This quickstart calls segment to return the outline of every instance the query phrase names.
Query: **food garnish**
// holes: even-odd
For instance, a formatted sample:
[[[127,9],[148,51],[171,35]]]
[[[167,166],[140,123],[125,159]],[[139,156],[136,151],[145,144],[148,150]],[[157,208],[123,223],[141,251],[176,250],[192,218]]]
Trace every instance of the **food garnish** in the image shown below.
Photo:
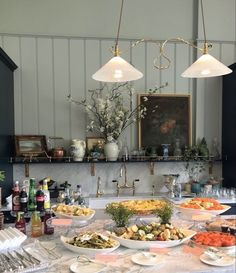
[[[235,236],[225,233],[219,232],[215,232],[211,231],[213,232],[200,232],[195,235],[192,239],[194,242],[203,245],[217,247],[223,247],[234,246],[236,245],[236,241]]]
[[[70,216],[87,216],[93,214],[94,212],[93,210],[89,208],[83,207],[76,205],[71,205],[59,204],[54,207],[52,207],[52,210],[57,213],[62,214],[64,214]]]
[[[115,246],[116,245],[116,241],[115,241],[111,238],[100,233],[88,231],[80,234],[72,238],[67,240],[66,242],[74,246],[86,248],[100,249],[111,248]]]
[[[223,210],[224,208],[224,206],[222,205],[216,200],[212,198],[201,198],[198,197],[191,199],[181,204],[180,203],[180,207],[193,209],[206,210]]]
[[[175,227],[171,224],[162,224],[153,222],[147,225],[134,225],[123,229],[123,233],[122,234],[118,233],[117,234],[115,230],[115,235],[125,239],[135,240],[148,241],[164,241],[177,240],[181,240],[187,236],[179,229]]]

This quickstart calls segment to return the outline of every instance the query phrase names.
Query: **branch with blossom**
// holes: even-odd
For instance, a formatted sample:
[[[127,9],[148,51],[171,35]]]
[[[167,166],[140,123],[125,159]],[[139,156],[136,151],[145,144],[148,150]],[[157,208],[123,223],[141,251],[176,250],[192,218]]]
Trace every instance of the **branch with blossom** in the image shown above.
[[[145,117],[147,113],[147,109],[144,104],[140,103],[135,107],[133,107],[132,99],[135,92],[133,87],[129,83],[125,83],[118,85],[116,85],[109,89],[106,83],[100,88],[88,91],[91,93],[90,102],[86,99],[79,101],[74,100],[71,95],[67,96],[68,101],[84,107],[88,115],[89,119],[89,123],[86,130],[94,132],[104,137],[105,141],[110,141],[117,140],[122,133],[130,126],[134,123]],[[147,101],[149,97],[145,97],[144,100]],[[157,106],[152,110],[156,111]],[[124,99],[127,95],[128,99]]]

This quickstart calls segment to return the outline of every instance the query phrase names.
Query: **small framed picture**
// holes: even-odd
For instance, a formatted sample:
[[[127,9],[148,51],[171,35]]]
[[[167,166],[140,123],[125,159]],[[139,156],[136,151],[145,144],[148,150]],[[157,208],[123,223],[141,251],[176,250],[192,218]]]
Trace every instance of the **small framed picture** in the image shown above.
[[[97,150],[95,149],[97,148],[101,149],[103,150],[105,142],[105,139],[101,137],[86,137],[86,147],[88,152],[91,151]]]
[[[34,156],[47,155],[47,151],[46,136],[42,135],[15,135],[15,155],[18,156]]]

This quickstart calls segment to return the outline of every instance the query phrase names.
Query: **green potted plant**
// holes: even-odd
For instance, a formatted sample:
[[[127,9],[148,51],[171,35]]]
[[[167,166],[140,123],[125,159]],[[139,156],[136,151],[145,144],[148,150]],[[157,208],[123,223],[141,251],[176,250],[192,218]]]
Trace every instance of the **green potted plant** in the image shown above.
[[[129,221],[129,220],[134,214],[134,212],[120,204],[116,203],[108,203],[105,209],[105,213],[110,215],[112,220],[115,222],[117,228],[118,227],[125,227],[128,225]]]
[[[153,213],[157,214],[155,215],[161,219],[161,224],[170,224],[170,221],[173,214],[173,207],[172,203],[171,203],[168,201],[166,201],[164,205],[161,207],[155,210],[155,212]]]

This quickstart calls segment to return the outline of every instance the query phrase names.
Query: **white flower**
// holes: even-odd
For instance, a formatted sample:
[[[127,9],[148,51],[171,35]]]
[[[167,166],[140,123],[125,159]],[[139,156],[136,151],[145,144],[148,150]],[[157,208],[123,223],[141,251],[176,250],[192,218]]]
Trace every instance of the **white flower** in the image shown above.
[[[100,127],[100,132],[104,132],[105,128],[104,127]]]
[[[107,138],[107,139],[109,142],[113,141],[113,138],[110,134]]]

